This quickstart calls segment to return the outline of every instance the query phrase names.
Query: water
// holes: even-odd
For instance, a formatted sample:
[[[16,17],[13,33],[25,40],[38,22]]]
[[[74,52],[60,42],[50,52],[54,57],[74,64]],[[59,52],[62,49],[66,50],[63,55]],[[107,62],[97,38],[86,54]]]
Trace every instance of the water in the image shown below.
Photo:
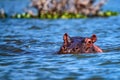
[[[119,80],[120,78],[120,67],[119,69],[120,63],[120,38],[119,33],[120,35],[120,16],[113,16],[115,17],[105,18],[101,18],[79,19],[75,19],[65,20],[61,19],[55,20],[50,20],[28,19],[0,19],[0,80],[92,80],[96,79],[101,80]],[[60,55],[56,54],[62,44],[63,40],[63,35],[66,31],[70,36],[91,36],[92,34],[96,34],[98,38],[97,42],[95,44],[99,46],[103,49],[104,53],[100,54],[70,54]],[[112,6],[108,4],[109,6],[104,8],[107,9]],[[112,0],[108,3],[111,3],[114,2]],[[117,3],[120,0],[116,0],[116,5]],[[20,0],[16,0],[17,3]],[[12,2],[14,1],[6,0]],[[118,8],[116,10],[120,8],[118,6]]]

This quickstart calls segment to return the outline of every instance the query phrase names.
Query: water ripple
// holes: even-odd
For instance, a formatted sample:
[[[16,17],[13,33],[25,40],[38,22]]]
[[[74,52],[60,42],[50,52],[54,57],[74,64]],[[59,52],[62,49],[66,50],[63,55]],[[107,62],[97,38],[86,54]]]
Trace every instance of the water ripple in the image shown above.
[[[55,20],[51,20],[29,19],[0,19],[0,74],[0,79],[3,80],[95,80],[93,79],[100,80],[119,80],[120,78],[120,68],[119,70],[120,62],[120,35],[119,37],[120,31],[120,16],[115,16],[113,17],[105,18],[101,18],[79,19],[71,19],[67,20],[61,19]],[[85,36],[89,37],[93,34],[96,34],[98,39],[97,40],[95,44],[102,48],[104,52],[103,53],[93,54],[95,53],[87,54],[56,54],[63,42],[63,33],[67,33],[71,36]],[[114,6],[120,6],[116,5],[105,7],[108,9],[117,10],[119,9]],[[112,0],[108,0],[111,2],[105,5],[107,5],[115,3],[119,3],[119,0],[114,1]],[[7,5],[3,2],[5,1],[0,1],[0,6]],[[12,2],[14,1],[8,0],[7,0],[7,4],[8,2]],[[17,12],[21,11],[23,11],[17,8]],[[16,1],[18,5],[19,0],[16,0]],[[16,5],[11,5],[12,7],[12,8]],[[24,0],[21,2],[23,3],[25,1]],[[14,9],[9,9],[9,10],[13,10]],[[8,6],[4,8],[6,9]],[[28,3],[29,0],[27,0]]]

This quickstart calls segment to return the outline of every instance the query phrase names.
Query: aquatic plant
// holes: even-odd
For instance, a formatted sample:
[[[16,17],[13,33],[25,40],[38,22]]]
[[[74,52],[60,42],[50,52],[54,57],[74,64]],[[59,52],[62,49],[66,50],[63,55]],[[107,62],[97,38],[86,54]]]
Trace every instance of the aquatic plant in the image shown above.
[[[17,14],[12,15],[11,18],[29,18],[27,19],[32,18],[46,19],[59,19],[59,18],[63,19],[67,19],[80,18],[94,17],[105,17],[116,16],[120,14],[118,12],[108,11],[104,11],[106,12],[102,12],[97,15],[91,16],[87,16],[82,14],[78,14],[77,12],[77,14],[71,13],[61,13],[63,14],[55,13],[54,14],[48,13],[44,13],[43,15],[43,13],[39,16],[35,15],[37,16],[33,16],[27,13]]]
[[[109,11],[105,11],[104,13],[101,9],[103,5],[108,1],[106,0],[99,0],[99,2],[96,0],[31,0],[31,4],[30,7],[34,8],[38,11],[37,12],[36,16],[32,10],[28,10],[26,9],[27,12],[22,14],[17,14],[13,17],[16,18],[33,18],[48,19],[56,19],[60,18],[64,19],[79,18],[95,17],[104,17],[115,16],[119,14],[120,13]]]
[[[106,0],[99,0],[99,2],[96,0],[31,0],[31,4],[29,9],[26,9],[25,8],[25,12],[19,14],[19,13],[11,15],[5,13],[5,12],[2,8],[0,11],[0,18],[7,18],[9,16],[12,18],[32,18],[47,19],[58,19],[60,18],[65,19],[80,18],[95,17],[106,17],[115,16],[119,14],[118,12],[108,11],[102,11],[101,9],[103,5],[108,1]],[[37,13],[36,13],[31,10],[30,9],[31,7],[36,9],[37,11]]]

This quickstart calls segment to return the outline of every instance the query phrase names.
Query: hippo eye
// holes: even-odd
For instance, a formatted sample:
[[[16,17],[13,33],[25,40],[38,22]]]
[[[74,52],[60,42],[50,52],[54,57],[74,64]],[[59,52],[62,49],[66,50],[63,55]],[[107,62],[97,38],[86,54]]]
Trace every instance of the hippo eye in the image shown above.
[[[65,46],[62,47],[65,49]]]
[[[93,42],[89,41],[87,42],[91,44]]]
[[[73,52],[75,51],[74,47],[73,50],[72,48]]]
[[[78,49],[78,47],[75,48]]]

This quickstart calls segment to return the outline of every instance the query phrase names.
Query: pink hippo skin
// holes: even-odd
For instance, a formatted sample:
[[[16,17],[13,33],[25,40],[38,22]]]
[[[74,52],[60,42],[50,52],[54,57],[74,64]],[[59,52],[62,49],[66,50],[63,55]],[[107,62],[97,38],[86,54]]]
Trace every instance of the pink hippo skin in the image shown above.
[[[64,40],[63,44],[58,53],[62,54],[73,53],[99,53],[103,52],[99,47],[94,44],[97,40],[97,39],[96,35],[93,34],[90,38],[86,37],[70,37],[66,32],[63,37],[63,41]]]

